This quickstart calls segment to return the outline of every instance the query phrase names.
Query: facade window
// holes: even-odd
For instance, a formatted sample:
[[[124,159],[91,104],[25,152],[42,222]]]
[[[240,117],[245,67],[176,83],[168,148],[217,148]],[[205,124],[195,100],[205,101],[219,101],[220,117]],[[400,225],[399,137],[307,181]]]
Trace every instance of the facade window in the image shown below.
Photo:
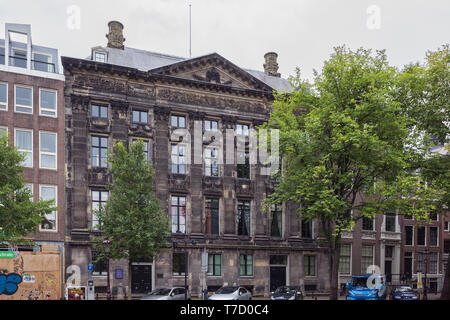
[[[15,88],[15,112],[31,114],[33,113],[33,88],[31,87],[16,85]]]
[[[137,110],[133,110],[132,113],[132,122],[135,123],[143,123],[147,124],[148,122],[148,112],[146,111]]]
[[[362,252],[361,265],[361,273],[365,273],[369,266],[373,265],[374,259],[374,247],[371,245],[364,245],[363,244],[361,254]]]
[[[218,149],[216,148],[205,148],[205,153],[204,151],[205,159],[205,176],[209,176],[218,177],[219,175],[219,167],[218,162],[219,164]]]
[[[253,255],[243,254],[241,254],[240,257],[240,276],[253,276]]]
[[[101,230],[101,226],[98,217],[97,212],[105,209],[109,194],[108,191],[91,190],[91,200],[92,222],[92,228],[95,230]]]
[[[47,116],[56,117],[57,115],[57,91],[55,90],[44,89],[40,89],[40,97],[39,114],[43,116]]]
[[[47,169],[57,169],[57,134],[55,133],[44,132],[40,132],[40,144],[39,148],[40,152],[40,168]]]
[[[385,214],[385,231],[390,232],[395,232],[396,230],[396,214],[391,212]]]
[[[8,128],[6,127],[0,127],[0,138],[4,136],[7,136],[8,132]]]
[[[103,259],[97,262],[95,262],[96,259],[98,254],[94,251],[92,251],[92,255],[93,267],[93,271],[92,275],[95,276],[106,276],[107,274],[107,263],[106,259]]]
[[[438,215],[436,211],[435,210],[433,211],[429,214],[430,220],[434,221],[438,221]]]
[[[340,258],[339,269],[339,273],[345,275],[350,275],[351,273],[351,244],[343,244],[341,245]]]
[[[107,119],[108,117],[108,106],[106,105],[102,105],[92,104],[91,107],[91,117],[94,118],[102,118]]]
[[[40,53],[33,53],[33,69],[36,70],[46,72],[56,72],[56,70],[54,70],[54,66],[52,63],[52,59],[51,55]]]
[[[211,276],[220,276],[221,274],[221,254],[208,254],[208,267],[207,274]]]
[[[238,235],[242,235],[249,236],[251,231],[250,226],[250,202],[248,201],[238,201]]]
[[[176,115],[172,115],[171,118],[171,127],[174,128],[186,128],[186,120],[185,116]]]
[[[246,179],[250,179],[250,168],[249,153],[250,152],[247,151],[243,152],[237,152],[237,177],[239,178]]]
[[[409,245],[409,246],[413,245],[413,226],[405,226],[405,245]]]
[[[205,131],[218,131],[218,121],[212,120],[205,120],[204,123]]]
[[[186,174],[186,158],[187,160],[186,151],[186,146],[183,145],[173,144],[171,146],[171,172],[174,174]]]
[[[450,231],[450,225],[449,221],[445,221],[444,224],[444,231]]]
[[[183,252],[182,253],[176,252],[173,253],[172,266],[172,275],[175,276],[184,276],[185,274],[187,265],[186,264],[187,254]]]
[[[316,256],[314,255],[304,255],[304,275],[307,276],[316,276]]]
[[[144,148],[144,152],[146,161],[148,162],[149,160],[149,142],[147,140],[143,140]],[[134,143],[138,141],[137,139],[133,139],[132,142]]]
[[[301,222],[302,238],[306,238],[311,239],[313,238],[312,225],[312,221],[309,221],[305,219],[302,219]]]
[[[362,221],[362,230],[367,231],[373,231],[374,227],[374,219],[372,218],[367,217],[363,216]]]
[[[208,234],[218,235],[219,233],[219,199],[206,199],[205,202],[205,222],[206,228],[205,233]]]
[[[172,196],[171,199],[171,206],[172,228],[172,233],[185,233],[186,219],[186,197],[178,196]]]
[[[236,135],[250,136],[249,135],[249,125],[245,124],[238,124],[240,123],[236,124]]]
[[[54,200],[54,206],[57,206],[57,187],[55,186],[49,186],[41,185],[40,188],[40,198],[45,201],[52,200]],[[43,230],[47,231],[56,231],[57,229],[57,218],[56,220],[57,212],[53,210],[50,214],[46,214],[40,228],[42,232]]]
[[[94,52],[94,61],[99,62],[106,63],[106,53],[95,51]]]
[[[418,252],[417,255],[417,271],[424,273],[425,273],[426,267],[425,258],[425,254]]]
[[[5,62],[5,49],[4,47],[0,47],[0,64],[3,64],[4,66]]]
[[[10,58],[11,58],[11,65],[17,67],[23,68],[27,68],[27,51],[13,48],[12,50],[13,54]]]
[[[433,252],[429,254],[429,273],[432,274],[437,274],[438,272],[438,254],[437,252]]]
[[[421,246],[425,246],[426,244],[426,228],[422,226],[417,228],[417,245]]]
[[[430,246],[438,246],[438,228],[436,227],[430,227]]]
[[[413,271],[413,257],[412,252],[405,252],[404,261],[404,270],[406,278],[409,279],[411,278]]]
[[[8,84],[6,83],[0,83],[0,110],[4,110],[4,111],[8,110]]]
[[[281,237],[282,235],[282,205],[277,204],[273,204],[271,208],[271,236],[276,237]]]
[[[24,153],[25,157],[23,164],[24,167],[33,167],[33,134],[32,130],[15,129],[15,146],[17,147],[18,151]]]
[[[108,141],[108,137],[100,136],[92,136],[91,139],[91,163],[92,167],[99,167],[106,168],[107,166],[107,159]]]

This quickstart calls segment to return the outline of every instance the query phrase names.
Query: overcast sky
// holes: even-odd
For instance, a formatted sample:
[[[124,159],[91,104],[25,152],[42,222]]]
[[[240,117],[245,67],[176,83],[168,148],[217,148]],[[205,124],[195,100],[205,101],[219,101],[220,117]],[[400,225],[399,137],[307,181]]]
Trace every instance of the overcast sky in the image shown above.
[[[237,0],[25,0],[15,1],[1,0],[0,11],[0,38],[4,38],[4,22],[32,24],[33,43],[60,49],[60,55],[82,58],[89,56],[91,46],[106,45],[107,22],[111,20],[118,20],[124,24],[125,46],[185,57],[189,57],[189,4],[192,4],[192,57],[216,52],[243,68],[263,70],[264,54],[270,50],[278,53],[279,70],[284,78],[293,73],[296,67],[300,67],[304,77],[312,79],[312,69],[320,69],[324,60],[328,59],[334,46],[345,44],[353,49],[360,47],[376,49],[385,49],[392,65],[401,66],[410,62],[422,61],[427,50],[435,50],[444,44],[450,42],[450,0]]]

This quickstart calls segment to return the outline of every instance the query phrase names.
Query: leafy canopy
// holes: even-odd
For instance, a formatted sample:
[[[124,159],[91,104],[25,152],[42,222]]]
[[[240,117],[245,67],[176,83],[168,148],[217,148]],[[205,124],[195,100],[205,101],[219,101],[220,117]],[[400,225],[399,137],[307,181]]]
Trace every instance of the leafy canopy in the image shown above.
[[[55,200],[33,202],[33,196],[30,189],[26,187],[26,182],[23,175],[23,169],[22,165],[25,156],[9,143],[9,138],[5,135],[0,135],[0,232],[0,243],[5,243],[11,245],[26,242],[23,238],[32,232],[36,231],[36,227],[42,222],[45,215],[59,208],[53,206]]]
[[[154,190],[154,171],[145,157],[143,140],[139,140],[130,144],[130,151],[120,142],[114,145],[114,152],[108,155],[113,183],[108,186],[110,195],[105,207],[96,212],[103,232],[101,236],[95,239],[94,247],[99,253],[97,260],[101,260],[105,258],[116,259],[126,258],[131,260],[155,255],[161,251],[169,234],[169,221],[160,206]],[[111,243],[107,246],[110,252],[106,252],[103,242],[106,238]]]

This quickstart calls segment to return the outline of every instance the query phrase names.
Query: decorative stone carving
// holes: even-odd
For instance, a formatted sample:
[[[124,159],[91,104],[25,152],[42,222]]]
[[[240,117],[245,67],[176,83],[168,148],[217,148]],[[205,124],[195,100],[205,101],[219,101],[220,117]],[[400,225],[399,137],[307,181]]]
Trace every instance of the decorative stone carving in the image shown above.
[[[92,132],[105,133],[109,133],[110,131],[110,121],[109,119],[99,118],[93,118],[89,117],[88,119],[87,117],[87,123],[88,129]]]
[[[213,67],[207,71],[206,72],[203,76],[196,73],[192,74],[193,79],[208,82],[214,82],[220,84],[229,85],[233,84],[231,80],[221,81],[221,77],[219,72],[218,72],[216,68]]]
[[[234,116],[224,115],[222,117],[222,126],[223,130],[230,129],[234,129],[237,121],[237,117]]]
[[[146,138],[152,138],[152,129],[149,125],[143,124],[130,123],[129,127],[128,128],[128,134],[131,136]]]
[[[155,90],[153,87],[147,86],[143,86],[136,84],[129,84],[127,88],[127,95],[129,96],[141,98],[155,98],[156,94],[155,95]]]
[[[124,81],[113,80],[109,78],[105,78],[96,76],[84,76],[78,75],[74,77],[73,88],[86,89],[92,89],[96,91],[113,93],[118,94],[127,94],[127,87]]]
[[[203,193],[206,194],[215,194],[219,195],[222,194],[223,190],[223,183],[222,178],[218,177],[203,176],[203,182],[202,180],[203,188]]]
[[[173,174],[169,174],[168,182],[169,184],[169,190],[172,192],[176,192],[187,193],[189,192],[190,184],[190,180],[188,175]]]
[[[235,178],[235,188],[236,194],[237,196],[252,197],[254,196],[254,182],[248,179],[241,179],[237,178],[236,180]]]
[[[108,168],[99,168],[95,167],[97,168],[90,168],[88,171],[88,184],[91,185],[99,185],[104,186],[111,182],[110,178],[111,176],[107,169]]]
[[[194,105],[213,107],[225,110],[257,113],[262,114],[267,112],[266,107],[263,103],[251,102],[233,99],[220,98],[212,96],[196,94],[188,92],[182,92],[163,88],[165,89],[159,89],[157,95],[158,99],[164,99],[176,103]]]

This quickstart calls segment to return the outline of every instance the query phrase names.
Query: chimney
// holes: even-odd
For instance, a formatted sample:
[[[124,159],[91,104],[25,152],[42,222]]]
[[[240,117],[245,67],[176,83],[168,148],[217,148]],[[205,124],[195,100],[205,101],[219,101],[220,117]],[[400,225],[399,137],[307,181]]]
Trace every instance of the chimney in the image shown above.
[[[278,67],[277,58],[278,57],[277,53],[273,52],[269,52],[264,55],[265,61],[264,66],[263,64],[264,70],[264,72],[271,76],[279,77],[282,75],[276,71],[278,71]]]
[[[108,42],[107,47],[119,49],[123,50],[124,49],[124,45],[123,44],[125,40],[123,36],[123,28],[124,28],[123,24],[117,21],[110,21],[108,24],[109,29],[109,33],[105,35],[107,36]]]

